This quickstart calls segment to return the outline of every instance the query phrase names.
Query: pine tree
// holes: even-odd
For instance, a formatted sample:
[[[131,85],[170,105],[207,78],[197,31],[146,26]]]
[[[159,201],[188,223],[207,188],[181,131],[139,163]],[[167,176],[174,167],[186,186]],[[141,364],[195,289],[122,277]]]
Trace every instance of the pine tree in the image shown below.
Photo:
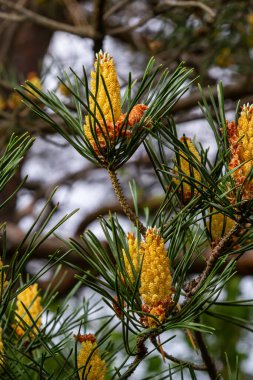
[[[123,229],[115,213],[99,220],[107,243],[106,248],[92,231],[86,230],[79,241],[73,239],[65,240],[66,245],[83,259],[83,270],[68,259],[68,252],[61,257],[54,252],[46,267],[30,279],[21,279],[22,268],[35,250],[68,216],[42,237],[42,233],[54,213],[49,214],[41,228],[33,234],[24,257],[20,257],[18,249],[8,266],[4,254],[1,269],[1,311],[2,321],[1,368],[3,376],[12,378],[53,379],[135,379],[137,367],[155,352],[164,360],[170,363],[152,377],[144,378],[171,379],[178,374],[196,379],[199,371],[206,371],[211,379],[216,379],[226,372],[231,379],[230,358],[227,359],[227,369],[216,363],[206,342],[207,334],[217,334],[209,317],[226,319],[232,324],[248,328],[250,321],[239,319],[228,310],[251,303],[236,301],[224,303],[229,312],[225,316],[214,311],[219,304],[221,293],[236,272],[236,263],[245,251],[253,248],[251,211],[253,203],[251,198],[252,160],[250,128],[245,132],[245,124],[252,126],[252,106],[237,107],[234,121],[226,121],[221,83],[218,87],[218,102],[211,93],[208,100],[202,92],[201,109],[215,136],[217,151],[214,163],[209,160],[208,152],[200,145],[186,136],[179,138],[172,112],[176,102],[191,86],[191,72],[181,64],[171,73],[159,66],[151,59],[139,84],[131,81],[131,74],[125,94],[121,97],[113,59],[109,54],[100,52],[97,56],[91,76],[91,87],[85,69],[82,78],[72,71],[71,77],[65,73],[61,83],[77,108],[73,114],[54,92],[46,93],[29,81],[18,91],[36,114],[64,137],[82,157],[107,171],[119,203],[132,224],[128,232]],[[164,192],[164,197],[155,215],[138,210],[138,190],[133,180],[130,184],[135,210],[130,207],[120,183],[117,172],[133,155],[142,144],[146,150]],[[36,281],[40,275],[60,262],[64,262],[78,271],[78,284],[55,312],[50,315],[49,307],[54,301],[56,289],[50,289],[44,294],[37,289]],[[70,299],[82,283],[96,292],[109,311],[101,317],[101,323],[95,334],[86,329],[100,308],[86,300],[66,316],[66,308]],[[2,162],[7,166],[1,183],[5,184],[21,157],[31,144],[31,140],[26,136],[12,139]],[[174,331],[182,331],[190,340],[194,361],[189,361],[173,356]],[[194,260],[203,259],[208,246],[210,251],[200,275],[192,278],[190,274]],[[120,340],[112,341],[111,337],[116,328],[121,330]],[[124,352],[124,359],[118,364],[116,357],[119,351]],[[5,225],[3,228],[3,253],[6,242]],[[27,235],[31,235],[39,217]],[[77,328],[78,332],[74,340],[73,333]],[[60,118],[64,123],[56,123]]]

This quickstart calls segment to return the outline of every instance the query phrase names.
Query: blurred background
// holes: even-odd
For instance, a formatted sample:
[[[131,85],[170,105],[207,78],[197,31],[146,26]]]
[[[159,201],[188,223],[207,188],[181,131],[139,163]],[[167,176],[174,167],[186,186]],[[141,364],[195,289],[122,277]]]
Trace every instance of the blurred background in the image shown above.
[[[209,147],[210,159],[216,150],[212,134],[198,107],[200,96],[197,86],[199,82],[206,93],[212,91],[216,97],[216,84],[222,79],[226,103],[227,117],[232,119],[239,99],[242,104],[252,101],[253,68],[253,1],[201,1],[151,0],[147,1],[117,0],[92,0],[88,1],[68,0],[0,0],[0,147],[2,151],[12,132],[22,134],[26,131],[37,138],[32,149],[22,162],[18,172],[3,196],[7,197],[27,174],[28,178],[20,191],[0,214],[1,221],[8,221],[8,248],[11,255],[55,186],[60,186],[49,207],[53,208],[56,203],[61,202],[56,217],[60,217],[76,208],[81,210],[57,231],[64,237],[79,236],[86,228],[90,228],[103,238],[96,219],[109,211],[122,213],[113,193],[106,173],[83,159],[52,129],[28,110],[12,89],[28,79],[42,86],[43,90],[53,90],[71,108],[71,99],[61,86],[58,77],[63,78],[66,71],[71,67],[82,76],[82,65],[88,73],[92,70],[95,53],[102,49],[113,55],[123,92],[127,83],[129,70],[133,79],[140,79],[150,57],[154,56],[158,63],[172,70],[182,61],[194,69],[193,78],[197,78],[191,89],[177,104],[173,110],[178,129],[179,136],[184,133],[202,144],[205,149]],[[210,339],[210,348],[220,361],[225,361],[222,352],[227,351],[232,366],[238,353],[241,363],[241,379],[252,379],[253,367],[253,348],[250,337],[245,331],[224,321],[223,326],[219,319],[218,334]],[[151,214],[156,210],[163,195],[145,151],[140,149],[119,173],[122,184],[131,203],[128,181],[134,178],[138,184],[140,209],[149,206]],[[253,272],[253,256],[249,253],[239,267],[240,277],[234,278],[224,291],[223,298],[227,300],[234,297],[251,298],[253,281],[250,276]],[[56,237],[47,241],[36,253],[36,258],[27,265],[27,272],[34,273],[50,254],[62,244]],[[60,290],[63,295],[74,284],[74,272],[70,271]],[[251,317],[253,313],[249,308],[237,309],[238,318]],[[147,370],[151,375],[161,363],[150,358],[150,366]],[[50,279],[49,275],[41,279],[40,286],[45,286]],[[183,343],[187,354],[187,345],[181,336],[178,351]],[[121,221],[127,229],[128,223],[121,214]],[[195,271],[201,270],[201,264],[196,264]],[[78,261],[74,255],[71,260]]]

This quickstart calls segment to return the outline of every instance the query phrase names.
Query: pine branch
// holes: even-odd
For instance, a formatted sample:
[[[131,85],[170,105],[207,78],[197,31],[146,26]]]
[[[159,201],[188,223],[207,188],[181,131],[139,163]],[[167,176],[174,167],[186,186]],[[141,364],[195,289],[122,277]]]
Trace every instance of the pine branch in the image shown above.
[[[175,357],[174,356],[167,353],[162,349],[162,345],[157,343],[156,338],[154,337],[150,337],[150,339],[152,343],[158,350],[161,354],[162,356],[169,360],[181,365],[185,367],[191,368],[198,371],[205,371],[207,370],[207,366],[205,365],[199,365],[192,362],[182,360]]]
[[[189,284],[187,286],[188,293],[187,294],[188,298],[185,303],[188,303],[190,298],[200,289],[207,278],[211,272],[223,252],[223,250],[234,234],[238,231],[241,226],[241,221],[239,221],[220,241],[215,247],[212,251],[210,256],[207,262],[206,267],[200,276],[196,279],[195,279]],[[208,351],[208,349],[205,343],[202,333],[196,330],[195,335],[196,341],[201,353],[204,362],[205,362],[207,370],[211,380],[216,380],[218,377],[218,373],[216,368],[215,363],[212,358]],[[199,322],[199,320],[196,321]]]
[[[240,222],[239,222],[234,225],[234,226],[220,241],[215,247],[212,251],[210,256],[207,262],[206,267],[202,273],[198,278],[193,280],[193,281],[186,285],[187,296],[190,297],[192,296],[199,290],[206,279],[211,272],[217,262],[219,258],[222,254],[225,247],[230,240],[233,235],[239,230],[240,226]]]
[[[198,331],[196,331],[195,334],[195,338],[201,353],[202,358],[206,365],[206,369],[209,375],[211,380],[217,380],[219,376],[219,375],[214,362],[208,351],[208,349],[205,343],[202,333]]]
[[[134,372],[137,367],[141,362],[144,358],[147,353],[147,349],[145,345],[145,343],[146,339],[147,341],[148,335],[142,335],[138,337],[137,338],[137,350],[136,355],[134,360],[130,365],[128,369],[119,379],[120,380],[124,380],[129,378]]]
[[[116,173],[114,170],[108,169],[108,173],[111,180],[112,186],[121,206],[124,212],[129,219],[135,225],[142,235],[143,236],[147,235],[146,234],[146,228],[134,213],[130,207],[125,197],[119,181]]]

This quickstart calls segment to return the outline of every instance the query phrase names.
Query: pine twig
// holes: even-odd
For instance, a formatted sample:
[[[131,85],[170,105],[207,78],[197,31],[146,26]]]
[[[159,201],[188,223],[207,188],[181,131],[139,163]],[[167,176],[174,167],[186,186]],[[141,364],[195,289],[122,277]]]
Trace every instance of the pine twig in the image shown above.
[[[130,365],[126,372],[118,379],[120,380],[124,380],[129,378],[134,372],[137,367],[141,362],[144,358],[147,353],[147,349],[145,345],[145,342],[149,336],[144,334],[145,335],[138,336],[137,339],[137,348],[136,355],[134,360]]]
[[[188,301],[190,297],[194,295],[201,287],[208,276],[211,272],[219,258],[222,254],[224,248],[231,238],[238,230],[240,227],[240,221],[235,224],[233,228],[225,235],[213,249],[209,258],[207,262],[206,267],[199,277],[192,282],[187,286],[189,290],[187,293]],[[218,379],[218,373],[216,368],[215,363],[209,353],[202,334],[201,332],[195,332],[195,338],[201,353],[203,361],[205,362],[207,370],[211,380],[215,380]]]
[[[110,177],[113,189],[125,214],[129,219],[135,225],[142,235],[143,236],[147,235],[146,234],[146,228],[138,218],[132,210],[127,201],[122,190],[121,186],[116,173],[114,170],[108,169],[108,173]]]
[[[202,358],[206,365],[206,369],[209,375],[211,380],[217,380],[219,377],[219,375],[214,362],[211,356],[208,351],[208,349],[205,343],[202,333],[198,331],[196,331],[195,334],[196,341],[200,350]]]
[[[206,371],[207,369],[206,365],[199,365],[189,361],[185,361],[177,358],[167,353],[163,350],[161,350],[161,344],[158,344],[155,337],[150,337],[150,339],[152,343],[165,358],[176,363],[186,367],[191,368],[198,371]]]
[[[234,226],[219,242],[212,251],[210,256],[207,262],[206,267],[204,270],[197,279],[193,280],[193,284],[188,284],[187,287],[189,289],[187,292],[187,296],[190,297],[192,296],[199,290],[206,279],[211,272],[216,263],[221,255],[224,248],[231,238],[238,230],[240,227],[240,222],[239,222],[234,225]]]

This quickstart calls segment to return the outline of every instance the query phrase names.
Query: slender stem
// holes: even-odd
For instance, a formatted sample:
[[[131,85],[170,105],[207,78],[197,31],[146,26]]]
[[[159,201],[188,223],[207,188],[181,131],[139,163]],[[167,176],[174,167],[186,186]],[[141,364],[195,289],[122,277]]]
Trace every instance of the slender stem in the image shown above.
[[[202,358],[206,365],[206,369],[209,375],[211,380],[216,380],[219,378],[219,374],[216,368],[216,366],[211,356],[208,351],[208,349],[204,340],[202,333],[198,331],[196,331],[195,334],[196,341],[200,350]]]
[[[199,365],[192,362],[182,360],[175,357],[174,356],[167,353],[162,349],[162,345],[157,342],[155,337],[150,337],[150,339],[152,343],[158,350],[161,354],[163,356],[167,359],[181,365],[191,368],[195,370],[201,371],[205,371],[207,370],[207,366],[205,365]]]
[[[133,373],[137,367],[144,358],[147,353],[147,349],[145,345],[145,341],[147,340],[148,336],[149,335],[142,335],[137,337],[137,348],[136,355],[134,360],[130,365],[126,372],[121,376],[120,375],[119,380],[124,380],[129,378]]]
[[[127,201],[122,190],[121,186],[116,173],[114,170],[108,169],[108,173],[110,177],[112,185],[112,186],[121,206],[123,210],[126,215],[133,223],[138,229],[142,235],[143,236],[147,235],[146,234],[146,229],[145,227],[132,210]]]
[[[226,245],[234,234],[239,230],[240,226],[240,222],[239,222],[234,225],[234,226],[220,241],[215,247],[212,251],[210,256],[207,262],[206,267],[202,273],[200,274],[198,278],[193,280],[192,285],[193,286],[186,285],[189,289],[187,292],[187,296],[189,297],[194,295],[201,287],[203,283],[211,272],[216,263],[223,252],[223,250]]]
[[[187,285],[187,299],[184,304],[186,304],[190,301],[191,297],[199,290],[211,272],[219,258],[222,254],[225,247],[235,233],[240,229],[241,225],[241,220],[235,224],[233,228],[225,235],[213,249],[209,258],[207,262],[206,267],[197,279],[194,279],[191,283]],[[202,334],[201,332],[195,332],[195,337],[196,341],[201,353],[203,361],[205,362],[207,369],[209,375],[211,380],[217,380],[219,375],[216,368],[215,363],[209,353]],[[199,319],[196,321],[199,322]]]

